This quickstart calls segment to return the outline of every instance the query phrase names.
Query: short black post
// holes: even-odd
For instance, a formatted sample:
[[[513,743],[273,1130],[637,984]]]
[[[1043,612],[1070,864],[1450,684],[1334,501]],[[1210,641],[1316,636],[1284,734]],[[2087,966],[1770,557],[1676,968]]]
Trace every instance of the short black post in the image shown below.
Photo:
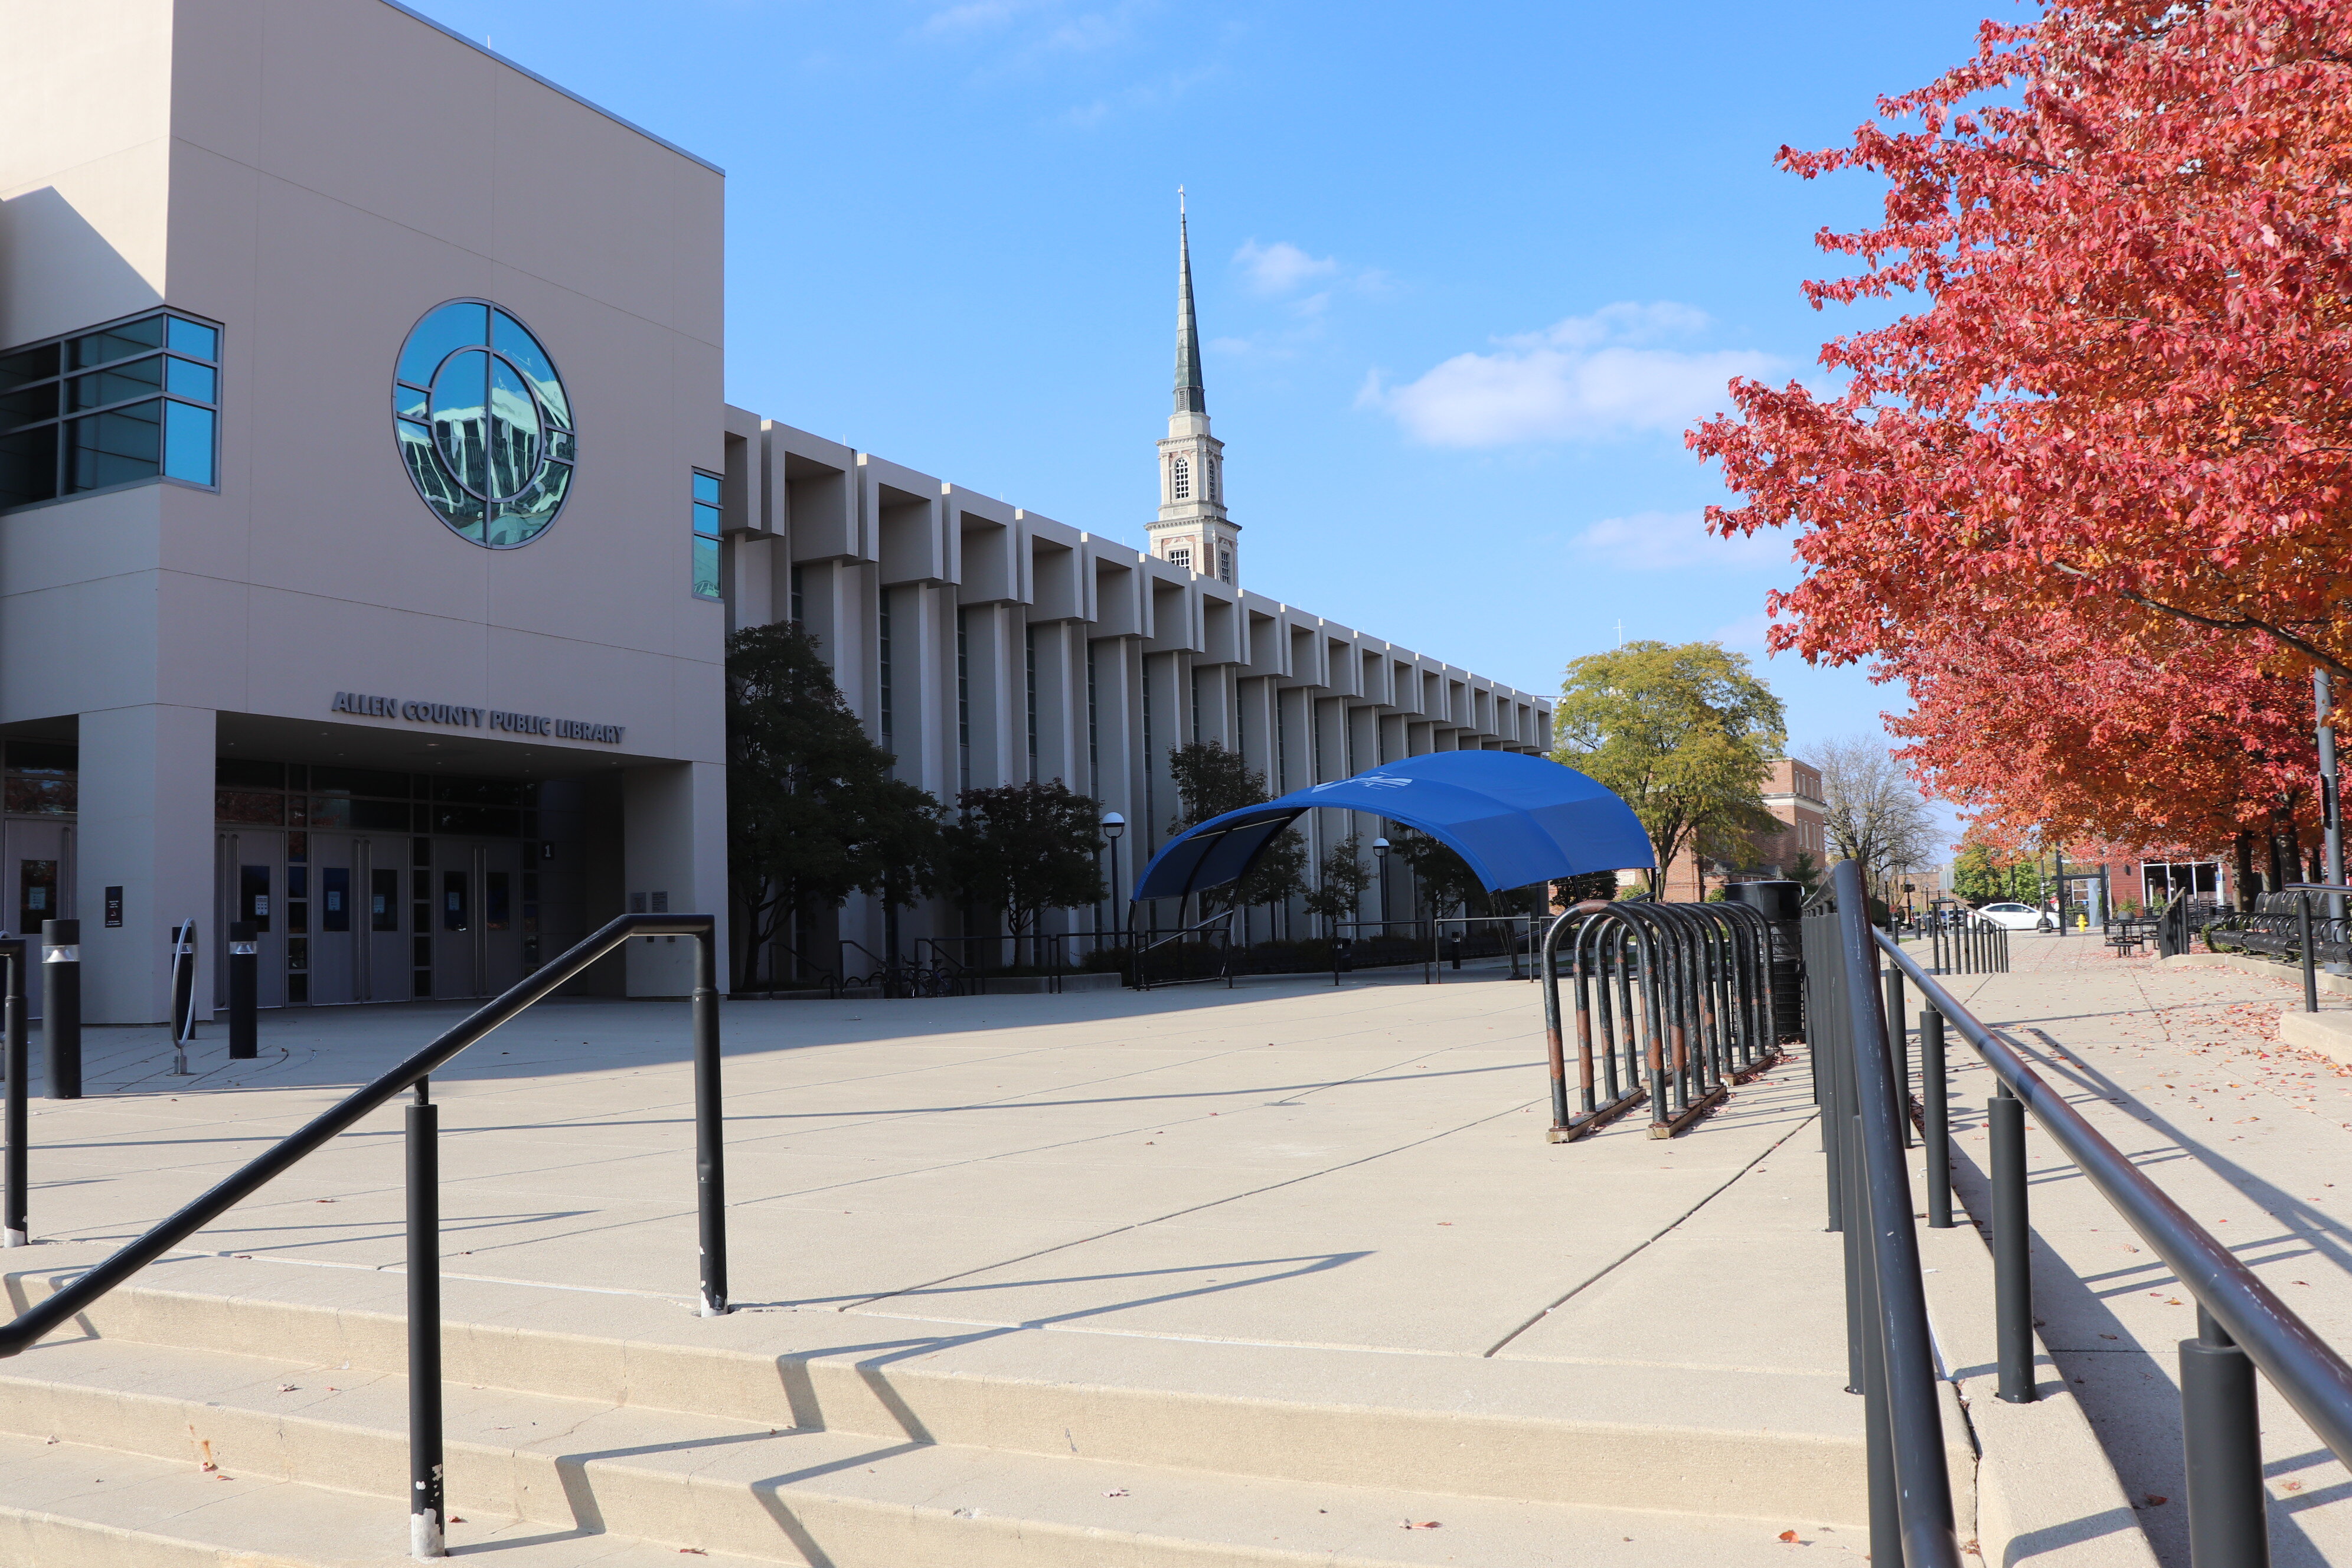
[[[1940,1012],[1931,1007],[1919,1012],[1919,1024],[1928,1216],[1929,1228],[1950,1228],[1954,1225],[1951,1198],[1949,1127],[1944,1019]]]
[[[708,1318],[729,1312],[724,1190],[720,1037],[717,985],[717,944],[715,929],[697,935],[697,970],[691,1005],[694,1040],[698,1195],[701,1270],[701,1314]]]
[[[420,1078],[415,1087],[415,1100],[405,1110],[407,1236],[406,1247],[412,1556],[434,1560],[446,1555],[442,1394],[440,1301],[438,1285],[437,1107],[429,1100],[429,1080]]]
[[[187,1049],[194,1039],[195,1025],[194,1000],[196,956],[196,923],[192,920],[174,926],[173,936],[172,987],[172,1025],[175,1058],[171,1076],[188,1077]]]
[[[52,920],[44,922],[42,940],[43,1030],[48,1097],[56,1100],[81,1098],[81,984],[78,920]]]
[[[2319,1010],[2315,986],[2316,962],[2313,941],[2310,892],[2303,891],[2298,894],[2298,911],[2300,932],[2302,972],[2305,1013],[2315,1013]]]
[[[2035,1401],[2030,1262],[2030,1240],[2022,1104],[2003,1084],[1988,1108],[1991,1171],[1992,1247],[1995,1268],[1998,1396],[2006,1403],[2023,1403]]]
[[[2270,1562],[2261,1454],[2258,1399],[2253,1364],[2200,1302],[2198,1309],[2199,1337],[2179,1342],[2181,1405],[2191,1568],[2266,1568]]]
[[[0,999],[0,1061],[5,1061],[5,1245],[11,1247],[28,1245],[27,1192],[28,1088],[29,1068],[26,1036],[26,974],[29,943],[20,940],[6,943],[5,999]]]
[[[254,924],[239,921],[228,927],[228,1057],[233,1059],[250,1059],[257,1057],[257,941]]]

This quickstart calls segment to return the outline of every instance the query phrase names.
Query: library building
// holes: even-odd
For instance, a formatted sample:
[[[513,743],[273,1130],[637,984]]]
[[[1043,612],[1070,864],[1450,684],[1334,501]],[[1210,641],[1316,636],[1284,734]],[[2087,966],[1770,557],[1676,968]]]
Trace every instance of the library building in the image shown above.
[[[1550,702],[1243,587],[1241,539],[1203,388],[1187,236],[1177,226],[1175,383],[1164,437],[1148,428],[1157,388],[1138,387],[1138,516],[1107,521],[1121,543],[725,402],[721,170],[391,0],[0,0],[0,923],[34,937],[48,919],[78,921],[87,1022],[147,1025],[169,1016],[172,928],[197,921],[199,1016],[222,987],[229,922],[254,926],[264,1007],[483,997],[625,910],[728,912],[724,646],[730,629],[794,617],[816,636],[845,697],[907,778],[951,805],[960,789],[1057,777],[1136,826],[1109,847],[1124,887],[1169,834],[1168,749],[1195,738],[1235,748],[1279,793],[1429,750],[1547,748]],[[884,950],[966,931],[951,900],[889,910],[854,898],[801,943]],[[579,983],[592,995],[677,995],[690,982],[692,943],[648,938]],[[1049,930],[1096,930],[1100,909],[1054,911]],[[1167,309],[1160,279],[1138,281],[1139,308]]]

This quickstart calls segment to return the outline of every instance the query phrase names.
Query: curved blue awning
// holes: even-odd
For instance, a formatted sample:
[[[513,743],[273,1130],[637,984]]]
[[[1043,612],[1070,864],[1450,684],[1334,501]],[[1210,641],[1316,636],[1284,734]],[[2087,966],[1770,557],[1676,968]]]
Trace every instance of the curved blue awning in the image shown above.
[[[1164,847],[1147,867],[1133,896],[1138,900],[1180,897],[1237,880],[1276,837],[1310,808],[1349,809],[1373,814],[1427,833],[1454,849],[1490,892],[1600,870],[1654,868],[1654,852],[1636,816],[1620,797],[1580,773],[1540,757],[1499,752],[1435,752],[1373,768],[1345,780],[1317,785],[1198,823]]]

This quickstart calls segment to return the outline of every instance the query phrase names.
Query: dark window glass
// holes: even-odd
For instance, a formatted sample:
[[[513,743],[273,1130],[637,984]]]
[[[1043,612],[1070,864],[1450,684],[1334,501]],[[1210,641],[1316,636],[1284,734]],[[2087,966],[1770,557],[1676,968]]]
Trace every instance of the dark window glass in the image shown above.
[[[314,765],[310,771],[310,786],[314,791],[404,799],[410,795],[410,779],[406,773],[320,765]]]
[[[65,453],[66,488],[68,492],[94,489],[153,477],[160,472],[162,450],[162,402],[151,401],[68,422]]]
[[[287,895],[289,900],[306,900],[309,896],[308,865],[289,865],[287,875]]]
[[[215,792],[215,818],[218,823],[263,826],[284,826],[285,797],[278,793],[222,789]]]
[[[165,318],[159,314],[82,335],[68,344],[68,369],[81,369],[105,363],[163,346]]]
[[[351,826],[352,803],[348,796],[313,796],[310,798],[308,825],[318,826]]]
[[[0,508],[54,499],[58,493],[57,427],[52,426],[0,436]]]
[[[268,866],[248,866],[239,867],[239,919],[251,923],[258,933],[270,931],[270,900],[271,868]]]
[[[0,392],[0,431],[12,430],[27,424],[52,419],[59,413],[58,384],[53,383],[14,391]]]
[[[433,784],[433,798],[441,802],[473,805],[518,806],[529,804],[530,784],[509,780],[453,777],[436,780]]]
[[[399,877],[396,870],[377,868],[371,871],[370,929],[377,932],[394,932],[398,931]]]
[[[290,897],[285,901],[284,911],[285,930],[290,934],[307,933],[310,929],[309,922],[310,901],[305,899]]]
[[[349,868],[330,867],[321,868],[321,931],[328,932],[348,932],[351,929],[351,872]]]
[[[479,837],[512,837],[519,835],[520,824],[519,811],[487,807],[437,807],[435,814],[435,828],[439,833]]]
[[[287,858],[290,864],[301,864],[307,860],[307,834],[299,832],[287,834],[286,844]]]
[[[218,361],[218,331],[214,328],[179,318],[172,318],[167,324],[168,347],[174,353],[209,361]]]
[[[489,931],[504,931],[509,929],[510,919],[509,890],[509,875],[503,871],[486,872],[484,920]]]
[[[13,389],[32,382],[56,376],[60,373],[62,363],[60,344],[50,343],[0,358],[0,390]]]
[[[74,412],[103,406],[151,395],[162,386],[163,359],[159,355],[116,365],[101,372],[75,377],[67,383],[67,412]]]
[[[413,867],[429,867],[431,860],[431,845],[428,837],[416,837],[412,840],[411,852],[411,863]],[[418,887],[417,897],[422,898],[429,896],[421,882]]]
[[[443,873],[441,922],[444,931],[461,932],[469,930],[469,911],[467,906],[467,877],[465,872],[453,870]]]
[[[11,774],[5,780],[5,810],[10,814],[26,815],[70,815],[76,811],[77,779],[71,778],[29,777]]]
[[[74,773],[78,769],[78,746],[68,743],[16,741],[7,743],[5,752],[6,766],[10,772],[57,776]]]
[[[359,830],[397,833],[405,833],[410,826],[410,806],[404,803],[360,799],[351,803],[352,826]]]
[[[221,757],[215,763],[215,783],[223,786],[266,789],[279,789],[285,786],[285,769],[281,763]]]

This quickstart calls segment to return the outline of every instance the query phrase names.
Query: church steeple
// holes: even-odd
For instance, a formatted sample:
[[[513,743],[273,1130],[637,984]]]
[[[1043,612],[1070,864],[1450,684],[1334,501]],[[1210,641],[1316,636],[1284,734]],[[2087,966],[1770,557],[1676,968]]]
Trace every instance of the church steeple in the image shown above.
[[[1198,331],[1189,248],[1188,217],[1182,191],[1180,186],[1180,258],[1179,306],[1173,408],[1176,413],[1205,414],[1205,398],[1200,358]]]
[[[1223,500],[1222,444],[1213,437],[1206,410],[1196,309],[1189,250],[1189,220],[1180,186],[1178,330],[1173,404],[1167,437],[1158,442],[1161,498],[1157,519],[1148,528],[1153,555],[1233,586],[1238,587],[1238,528],[1226,514]]]

